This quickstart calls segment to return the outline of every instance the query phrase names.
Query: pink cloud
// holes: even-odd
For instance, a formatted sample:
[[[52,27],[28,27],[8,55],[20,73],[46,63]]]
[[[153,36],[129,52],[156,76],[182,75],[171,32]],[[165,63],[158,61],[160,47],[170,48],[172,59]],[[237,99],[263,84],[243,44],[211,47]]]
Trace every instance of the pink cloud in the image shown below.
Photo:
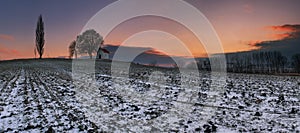
[[[5,40],[14,41],[14,37],[10,35],[0,34],[0,40],[3,40],[1,39]]]

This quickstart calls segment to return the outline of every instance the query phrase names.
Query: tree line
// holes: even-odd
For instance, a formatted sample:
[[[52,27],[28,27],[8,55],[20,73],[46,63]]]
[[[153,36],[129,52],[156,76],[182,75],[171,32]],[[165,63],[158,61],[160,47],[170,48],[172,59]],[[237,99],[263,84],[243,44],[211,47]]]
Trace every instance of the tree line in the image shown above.
[[[282,73],[294,73],[292,72],[300,73],[300,54],[296,54],[290,58],[290,59],[283,55],[278,51],[262,51],[260,52],[246,52],[234,53],[226,54],[227,71],[229,72],[246,73],[263,73],[267,74]],[[208,59],[204,59],[198,60],[198,68],[201,70],[210,70],[211,65],[209,59],[207,58]]]

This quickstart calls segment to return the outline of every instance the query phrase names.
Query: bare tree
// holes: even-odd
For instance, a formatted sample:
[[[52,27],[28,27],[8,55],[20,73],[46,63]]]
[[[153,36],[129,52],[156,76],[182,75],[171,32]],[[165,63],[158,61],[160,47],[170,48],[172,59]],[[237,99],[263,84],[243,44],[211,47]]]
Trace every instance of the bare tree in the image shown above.
[[[245,52],[230,54],[227,55],[227,64],[228,62],[227,69],[230,71],[234,72],[253,73],[281,73],[285,71],[285,67],[287,64],[287,58],[277,51],[263,51],[259,52]]]
[[[42,16],[40,15],[37,23],[36,32],[36,49],[39,55],[40,60],[41,59],[44,52],[44,45],[45,41],[44,36],[44,23],[42,19]]]
[[[76,41],[72,41],[69,47],[69,58],[72,58],[74,55],[75,53],[75,58],[77,58],[76,49]]]
[[[300,54],[295,54],[297,55],[293,55],[292,60],[292,64],[294,68],[295,72],[300,73]]]
[[[98,33],[95,30],[91,29],[84,32],[80,35],[77,37],[76,44],[76,49],[77,49],[79,54],[88,54],[90,58],[91,59],[94,53],[96,53],[98,49],[103,41],[103,37]]]

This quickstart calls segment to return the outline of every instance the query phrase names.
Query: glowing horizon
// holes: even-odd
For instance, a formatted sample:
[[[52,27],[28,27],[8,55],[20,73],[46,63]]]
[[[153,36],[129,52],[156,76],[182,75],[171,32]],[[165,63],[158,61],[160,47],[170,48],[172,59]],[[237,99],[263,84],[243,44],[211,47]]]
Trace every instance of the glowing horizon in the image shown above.
[[[0,6],[3,11],[0,15],[5,21],[0,22],[0,60],[6,60],[22,58],[34,58],[34,54],[33,50],[35,45],[35,27],[39,13],[43,15],[45,26],[45,53],[42,57],[68,57],[68,45],[75,39],[86,22],[98,11],[110,3],[115,2],[112,0],[107,0],[103,2],[95,1],[88,3],[77,1],[73,1],[73,7],[69,6],[71,2],[52,2],[48,1],[42,2],[36,2],[32,1],[22,2],[17,1],[3,2]],[[279,40],[291,37],[290,34],[296,30],[292,27],[283,25],[295,25],[300,24],[300,17],[296,14],[299,10],[295,3],[300,3],[299,1],[290,0],[286,1],[281,1],[277,0],[270,2],[265,1],[255,2],[250,0],[240,1],[199,1],[185,0],[200,10],[207,17],[214,27],[220,38],[225,52],[230,53],[255,50],[261,48],[255,44],[267,41]],[[185,44],[191,49],[194,56],[200,57],[204,57],[206,53],[203,47],[193,47],[198,43],[190,33],[183,28],[169,21],[156,20],[150,17],[148,18],[143,18],[145,22],[151,22],[155,25],[147,25],[159,30],[163,29],[178,36],[175,37],[183,38]],[[163,38],[153,32],[152,33],[140,34],[126,43],[131,46],[136,47],[143,47],[153,39],[156,44],[165,48],[170,47],[179,41],[167,35]],[[136,20],[135,24],[132,23],[135,21],[124,23],[124,27],[117,30],[118,34],[105,40],[105,44],[120,45],[119,39],[127,36],[122,36],[122,33],[129,32],[133,32],[138,29],[134,26],[141,27],[142,23],[136,23],[141,20]],[[169,54],[175,56],[183,56],[180,51],[174,51]],[[19,10],[13,12],[11,7],[15,5],[19,6]],[[40,8],[33,8],[33,6],[40,6]],[[80,11],[76,10],[79,8],[84,9]],[[165,25],[169,25],[167,28]]]

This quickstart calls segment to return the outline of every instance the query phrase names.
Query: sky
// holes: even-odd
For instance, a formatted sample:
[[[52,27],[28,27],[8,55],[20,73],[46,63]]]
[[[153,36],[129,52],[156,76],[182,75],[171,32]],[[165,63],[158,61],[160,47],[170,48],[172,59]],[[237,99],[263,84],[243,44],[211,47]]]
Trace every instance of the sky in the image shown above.
[[[195,7],[205,15],[211,23],[219,37],[225,52],[227,53],[256,50],[278,50],[289,55],[298,51],[299,33],[300,15],[299,0],[222,0],[185,0],[190,4]],[[43,0],[45,1],[32,0],[20,1],[18,0],[0,1],[0,60],[6,60],[20,58],[34,58],[35,34],[35,30],[38,17],[41,13],[45,24],[45,52],[44,57],[64,57],[68,55],[68,46],[76,37],[89,20],[100,10],[115,1],[111,0],[88,0],[84,1],[80,0]],[[196,45],[197,41],[190,32],[175,22],[161,18],[148,16],[143,18],[135,18],[122,24],[114,36],[104,40],[106,44],[115,45],[127,44],[127,46],[136,47],[141,47],[156,46],[168,51],[168,54],[174,56],[185,56],[180,47],[180,43],[184,43],[191,51],[194,56],[206,56],[205,49],[200,45]],[[122,33],[133,32],[144,25],[149,28],[156,29],[151,31],[137,33],[131,36],[126,36]],[[163,29],[178,36],[173,36],[167,33],[157,31]],[[119,39],[125,37],[129,38],[124,42],[120,42]],[[178,15],[184,11],[173,12]],[[183,38],[183,42],[179,42],[178,38]],[[160,53],[152,51],[152,55]],[[114,12],[121,12],[117,8]],[[158,0],[157,5],[161,4]],[[168,7],[168,5],[159,5]]]

